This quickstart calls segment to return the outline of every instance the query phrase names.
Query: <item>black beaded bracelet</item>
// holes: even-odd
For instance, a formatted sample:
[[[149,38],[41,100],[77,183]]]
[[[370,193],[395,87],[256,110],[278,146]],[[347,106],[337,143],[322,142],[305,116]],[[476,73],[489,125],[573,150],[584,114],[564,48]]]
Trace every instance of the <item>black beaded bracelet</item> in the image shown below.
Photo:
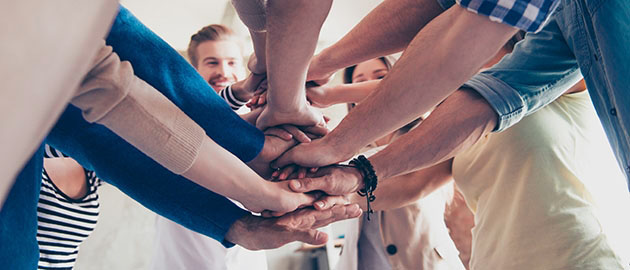
[[[363,177],[364,184],[364,188],[363,188],[356,192],[362,197],[366,197],[367,207],[367,219],[370,220],[370,214],[374,212],[371,208],[370,203],[377,198],[373,195],[374,190],[376,189],[378,180],[372,165],[369,161],[364,155],[361,155],[356,158],[350,161],[349,163],[358,169],[361,173]]]

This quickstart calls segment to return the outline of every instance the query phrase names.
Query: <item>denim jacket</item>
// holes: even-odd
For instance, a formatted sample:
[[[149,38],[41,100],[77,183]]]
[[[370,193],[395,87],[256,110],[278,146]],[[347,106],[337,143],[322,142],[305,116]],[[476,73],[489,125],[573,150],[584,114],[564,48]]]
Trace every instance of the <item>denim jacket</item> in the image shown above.
[[[500,117],[495,131],[498,132],[510,127],[526,116],[552,102],[580,79],[584,77],[593,103],[619,163],[630,184],[630,106],[624,105],[630,103],[630,0],[562,0],[540,32],[527,34],[524,40],[517,44],[512,54],[505,56],[498,64],[470,79],[464,86],[479,92],[489,103]],[[441,5],[446,8],[453,5],[453,1],[439,0]]]

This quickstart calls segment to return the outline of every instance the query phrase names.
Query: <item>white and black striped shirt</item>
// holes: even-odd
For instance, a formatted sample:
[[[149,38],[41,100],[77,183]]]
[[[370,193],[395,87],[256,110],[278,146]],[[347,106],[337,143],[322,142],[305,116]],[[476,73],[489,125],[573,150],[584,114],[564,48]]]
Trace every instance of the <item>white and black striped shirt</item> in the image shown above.
[[[231,108],[235,111],[239,110],[242,106],[248,103],[248,101],[242,101],[235,97],[232,91],[231,85],[229,85],[223,89],[219,91],[219,95],[226,101]]]
[[[88,192],[84,197],[77,199],[70,198],[57,188],[44,169],[42,176],[42,181],[38,206],[38,229],[37,236],[40,252],[40,257],[37,269],[72,269],[75,263],[80,245],[89,235],[96,225],[99,212],[99,206],[97,188],[100,183],[94,172],[85,170],[88,187]],[[63,157],[66,156],[54,149],[46,146],[45,157]]]

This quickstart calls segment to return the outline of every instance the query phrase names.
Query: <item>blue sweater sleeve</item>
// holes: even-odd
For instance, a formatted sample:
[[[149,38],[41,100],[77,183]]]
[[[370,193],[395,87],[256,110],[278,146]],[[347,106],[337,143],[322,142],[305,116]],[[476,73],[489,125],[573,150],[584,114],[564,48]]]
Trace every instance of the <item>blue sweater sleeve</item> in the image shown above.
[[[264,136],[262,132],[240,118],[193,68],[189,63],[164,41],[144,25],[126,9],[121,6],[120,11],[115,20],[106,41],[123,60],[129,61],[132,65],[136,75],[157,89],[179,107],[205,130],[208,136],[224,148],[245,162],[249,161],[258,155],[264,144]]]
[[[224,197],[214,193],[192,182],[181,176],[174,174],[157,163],[102,125],[89,123],[84,120],[79,109],[73,106],[69,105],[51,131],[47,138],[46,142],[70,156],[76,160],[87,169],[95,171],[99,178],[115,186],[123,192],[149,209],[190,229],[213,238],[227,246],[233,245],[223,240],[225,235],[233,223],[247,213]]]
[[[103,126],[86,122],[77,108],[70,104],[47,138],[47,142],[75,159],[85,167],[95,171],[99,177],[116,187],[151,210],[188,228],[218,240],[227,246],[232,245],[224,240],[224,235],[233,223],[248,212],[239,208],[227,199],[170,172],[139,151]],[[147,28],[127,10],[121,7],[106,41],[122,59],[132,63],[136,75],[153,86],[172,101],[201,126],[213,140],[245,162],[255,158],[262,148],[264,141],[264,134],[237,116],[231,109],[181,56],[165,42]]]

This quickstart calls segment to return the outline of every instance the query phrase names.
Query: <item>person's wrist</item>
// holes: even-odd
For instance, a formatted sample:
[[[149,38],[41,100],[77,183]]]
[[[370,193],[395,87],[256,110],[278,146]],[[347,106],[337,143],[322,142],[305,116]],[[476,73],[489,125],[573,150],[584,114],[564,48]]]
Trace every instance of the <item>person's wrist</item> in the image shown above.
[[[247,102],[253,97],[254,93],[250,91],[249,91],[245,88],[246,86],[247,80],[242,80],[244,81],[239,81],[235,83],[230,86],[232,91],[232,93],[236,99],[241,102]]]
[[[224,237],[225,240],[231,243],[239,245],[246,247],[251,246],[244,242],[251,238],[250,235],[251,228],[250,226],[257,217],[256,217],[248,213],[242,217],[234,222],[230,227]]]
[[[311,61],[309,68],[308,76],[308,80],[317,80],[326,79],[323,77],[328,77],[332,75],[336,70],[333,66],[328,63],[332,63],[330,55],[327,48],[319,54],[315,55]]]
[[[267,95],[267,102],[266,109],[273,113],[286,114],[291,114],[298,113],[304,110],[306,110],[309,105],[306,98],[305,94],[301,97],[297,97],[294,102],[292,102],[289,104],[283,104],[281,105],[274,101],[274,99],[269,95]]]
[[[332,131],[321,139],[321,145],[333,156],[336,163],[348,160],[356,154],[360,148],[355,149],[356,147],[352,145],[352,140],[344,140],[342,135],[335,132],[337,130],[333,129]]]
[[[330,105],[332,105],[340,102],[342,96],[342,92],[340,86],[342,85],[336,85],[334,86],[323,86],[321,87],[325,87],[324,90],[325,95],[324,96],[325,102]]]
[[[277,191],[277,187],[275,186],[274,182],[267,181],[263,181],[262,185],[257,189],[255,193],[258,195],[252,195],[252,197],[258,196],[257,197],[259,202],[280,202],[278,201],[282,198],[278,198],[279,195]]]
[[[388,170],[387,171],[388,167],[383,163],[382,162],[383,158],[377,153],[369,158],[369,160],[374,170],[377,179],[386,179],[394,176],[393,174],[392,176]]]

